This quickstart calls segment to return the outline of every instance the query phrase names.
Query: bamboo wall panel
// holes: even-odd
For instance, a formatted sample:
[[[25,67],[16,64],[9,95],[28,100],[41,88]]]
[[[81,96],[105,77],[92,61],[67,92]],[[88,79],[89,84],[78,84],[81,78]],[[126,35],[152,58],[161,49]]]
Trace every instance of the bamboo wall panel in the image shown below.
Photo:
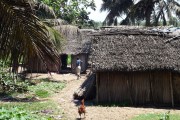
[[[108,78],[106,74],[108,73],[99,73],[99,77],[98,75],[99,79],[98,84],[98,93],[99,91],[98,95],[98,99],[99,101],[97,102],[108,102],[108,91],[109,91],[107,87],[109,86],[107,86],[108,82],[107,84]]]
[[[118,74],[118,72],[109,72],[108,75],[109,75],[108,80],[108,84],[109,86],[107,87],[109,91],[110,91],[108,96],[111,98],[109,98],[109,102],[112,101],[117,102],[121,101],[122,102],[129,102],[130,100],[129,101],[129,96],[127,94],[128,88],[126,84],[127,76],[124,74]],[[112,80],[114,81],[111,81]]]
[[[98,92],[98,98],[99,102],[127,102],[132,104],[135,105],[154,103],[155,104],[171,104],[172,102],[171,90],[170,85],[170,72],[162,71],[159,71],[155,72],[99,72],[98,85],[97,84]],[[180,92],[176,94],[180,95]],[[180,87],[180,83],[178,86]]]
[[[31,59],[27,64],[26,67],[29,73],[30,72],[35,72],[40,73],[43,72],[41,73],[47,72],[47,69],[44,63],[40,60],[36,58],[33,58],[35,59]],[[57,60],[59,63],[49,62],[47,64],[48,67],[50,72],[58,72],[60,70],[60,60]]]
[[[176,105],[180,106],[180,75],[176,73],[174,73],[173,76],[172,81],[173,79],[173,85],[174,97],[174,101]]]
[[[152,90],[152,101],[155,103],[159,104],[164,103],[166,104],[171,103],[171,96],[170,81],[170,73],[168,72],[163,71],[160,71],[156,72],[151,72],[152,80],[151,78]]]
[[[131,93],[133,97],[131,98],[133,98],[133,102],[135,105],[148,103],[150,100],[150,93],[149,88],[150,90],[149,77],[148,78],[149,74],[148,72],[135,72],[137,73],[131,72],[133,73],[128,73],[130,85],[131,86],[130,89]]]

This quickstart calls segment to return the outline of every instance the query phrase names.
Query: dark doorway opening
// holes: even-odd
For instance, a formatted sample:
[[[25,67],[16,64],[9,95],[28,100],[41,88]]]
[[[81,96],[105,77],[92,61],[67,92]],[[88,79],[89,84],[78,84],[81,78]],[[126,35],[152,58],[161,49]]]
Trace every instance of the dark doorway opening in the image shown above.
[[[62,65],[61,66],[61,70],[63,70],[67,69],[67,57],[69,57],[65,54],[63,54],[62,56],[61,54],[61,59]]]
[[[67,73],[71,72],[71,55],[64,54],[62,55],[61,56],[61,71],[59,72]]]

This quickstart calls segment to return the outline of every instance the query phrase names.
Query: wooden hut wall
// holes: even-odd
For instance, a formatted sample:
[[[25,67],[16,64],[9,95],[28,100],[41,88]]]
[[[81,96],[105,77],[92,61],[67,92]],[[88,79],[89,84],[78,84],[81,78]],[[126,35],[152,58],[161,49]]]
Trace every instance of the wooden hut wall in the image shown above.
[[[72,55],[71,59],[73,60],[71,62],[72,70],[72,73],[75,73],[75,69],[72,68],[74,68],[76,67],[76,62],[77,58],[80,58],[82,61],[81,68],[81,72],[86,72],[88,65],[88,54],[84,53],[76,55]]]
[[[173,93],[174,97],[174,104],[180,106],[180,74],[176,73],[175,72],[172,76],[173,84],[173,92],[174,94]]]
[[[26,67],[28,72],[33,72],[42,73],[46,73],[47,71],[47,70],[43,62],[40,60],[36,58],[33,58],[35,59],[31,59],[27,64]],[[61,63],[57,64],[56,64],[52,62],[48,62],[47,66],[48,66],[50,72],[58,72],[60,69],[60,64]],[[60,59],[59,61],[60,62]]]
[[[106,102],[104,103],[110,102],[121,103],[125,102],[134,105],[147,104],[151,103],[152,104],[172,104],[173,100],[171,92],[172,92],[171,87],[171,73],[166,71],[160,71],[156,72],[98,72],[97,75],[97,94],[96,98],[98,102]],[[176,89],[180,88],[180,84],[177,85],[179,86]],[[175,93],[179,95],[180,95],[180,93]]]

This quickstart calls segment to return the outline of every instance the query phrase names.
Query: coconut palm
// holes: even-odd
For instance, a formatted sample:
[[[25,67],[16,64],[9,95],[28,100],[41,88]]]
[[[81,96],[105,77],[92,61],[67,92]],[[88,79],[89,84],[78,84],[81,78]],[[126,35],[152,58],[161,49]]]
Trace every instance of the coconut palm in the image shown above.
[[[133,1],[134,0],[103,0],[103,3],[101,7],[101,11],[108,11],[108,14],[105,19],[103,23],[104,24],[110,25],[114,23],[114,24],[118,24],[116,23],[117,21],[117,17],[118,17],[124,14],[128,14],[131,6],[134,4]]]
[[[180,17],[180,5],[177,1],[173,0],[161,0],[157,3],[156,3],[157,5],[156,10],[157,14],[156,15],[155,10],[153,14],[152,13],[154,20],[154,25],[158,25],[158,22],[161,18],[163,21],[163,25],[167,25],[167,19],[169,19],[169,23],[172,24],[175,18],[177,20],[174,16],[173,18],[173,12],[176,16]],[[165,17],[166,16],[168,17]]]
[[[56,62],[55,60],[58,56],[56,50],[54,46],[56,46],[51,41],[48,34],[48,31],[41,21],[35,16],[35,12],[34,10],[35,6],[35,2],[32,0],[1,0],[0,3],[0,12],[1,10],[0,17],[0,59],[6,60],[5,61],[10,58],[13,68],[17,68],[18,64],[21,62],[23,63],[32,58],[36,57],[40,59],[44,62],[45,66],[47,61],[52,61]]]
[[[154,25],[158,25],[159,20],[163,20],[163,24],[166,25],[167,23],[167,18],[170,22],[170,23],[174,20],[173,13],[177,16],[180,17],[180,4],[175,0],[140,0],[136,3],[133,2],[135,1],[128,0],[130,4],[126,5],[122,4],[128,1],[124,0],[103,0],[102,10],[108,10],[109,12],[105,20],[105,21],[109,21],[110,24],[112,24],[115,19],[125,13],[126,17],[121,23],[122,24],[135,24],[135,21],[145,20],[146,23],[144,24],[147,26]],[[121,11],[127,11],[122,13]]]
[[[133,6],[132,5],[131,10],[126,19],[128,18],[131,19],[141,20],[145,20],[146,24],[144,25],[148,26],[153,25],[158,25],[159,20],[162,19],[163,21],[163,25],[167,25],[167,18],[171,24],[172,20],[173,20],[173,14],[174,12],[176,16],[179,16],[180,10],[180,5],[177,1],[173,0],[141,0]]]
[[[145,18],[146,24],[144,25],[148,26],[150,25],[151,17],[152,13],[154,9],[155,3],[159,0],[141,0],[139,1],[135,4],[132,6],[131,7],[130,11],[125,19],[125,20],[129,20],[125,22],[124,20],[121,24],[123,24],[123,22],[130,24],[131,23],[127,23],[130,22],[133,24],[135,24],[135,20],[136,21],[144,20]]]

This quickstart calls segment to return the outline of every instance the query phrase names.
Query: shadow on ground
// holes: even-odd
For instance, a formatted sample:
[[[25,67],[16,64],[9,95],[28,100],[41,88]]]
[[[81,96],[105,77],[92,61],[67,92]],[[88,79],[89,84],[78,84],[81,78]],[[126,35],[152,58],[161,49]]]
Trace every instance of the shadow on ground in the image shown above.
[[[34,97],[26,98],[22,98],[14,97],[10,95],[6,94],[0,94],[0,101],[5,102],[38,102],[42,100],[40,100],[33,96]]]

